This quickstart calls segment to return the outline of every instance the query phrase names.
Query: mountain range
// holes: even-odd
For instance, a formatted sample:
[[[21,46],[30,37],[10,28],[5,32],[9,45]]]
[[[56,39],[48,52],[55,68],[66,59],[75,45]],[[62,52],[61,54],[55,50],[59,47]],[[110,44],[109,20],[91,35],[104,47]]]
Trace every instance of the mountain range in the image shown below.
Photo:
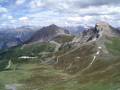
[[[9,88],[12,87],[16,88],[19,90],[119,90],[120,88],[120,33],[119,29],[117,29],[105,22],[97,22],[94,27],[84,28],[80,30],[80,34],[74,35],[76,34],[71,34],[67,29],[69,28],[62,28],[53,24],[49,26],[41,28],[34,32],[32,32],[32,35],[28,34],[26,34],[30,37],[22,43],[22,44],[15,47],[8,48],[6,51],[2,50],[0,54],[0,68],[1,72],[0,81],[0,89],[4,90],[6,84]],[[13,77],[14,75],[14,79],[10,79]],[[3,76],[7,78],[2,78]]]

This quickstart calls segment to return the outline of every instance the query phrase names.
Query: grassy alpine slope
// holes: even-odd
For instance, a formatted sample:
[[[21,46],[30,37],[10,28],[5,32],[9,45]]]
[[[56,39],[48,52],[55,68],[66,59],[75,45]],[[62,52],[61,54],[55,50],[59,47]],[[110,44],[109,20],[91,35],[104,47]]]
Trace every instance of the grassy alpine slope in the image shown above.
[[[117,60],[112,60],[112,61],[108,63],[108,61],[100,60],[102,58],[98,58],[94,65],[93,66],[87,70],[82,73],[80,71],[87,66],[90,61],[88,61],[92,59],[92,52],[93,54],[96,52],[95,47],[96,47],[94,43],[93,45],[85,46],[76,50],[68,55],[61,57],[60,60],[66,60],[65,63],[64,67],[62,66],[61,65],[62,62],[58,64],[54,65],[56,66],[54,67],[50,65],[42,64],[39,62],[38,64],[38,60],[31,60],[23,62],[15,62],[15,64],[13,60],[13,64],[10,70],[5,70],[0,72],[0,80],[1,90],[4,90],[5,85],[14,84],[22,84],[22,86],[17,88],[20,90],[32,90],[36,89],[41,90],[116,90],[120,88],[120,72],[119,74],[120,66],[120,58],[115,59]],[[8,57],[2,59],[7,59],[9,58],[16,57],[12,59],[16,61],[18,59],[17,56],[21,55],[31,55],[31,50],[33,51],[40,50],[40,46],[42,47],[41,51],[35,52],[34,55],[44,51],[51,52],[51,49],[47,49],[40,45],[39,47],[39,44],[37,49],[37,46],[32,46],[32,48],[30,49],[31,46],[24,47],[21,51],[20,47],[15,48],[13,52],[5,54],[6,55],[8,55]],[[110,47],[115,44],[117,46],[120,42],[117,41],[115,41],[120,39],[112,39],[111,43],[106,44],[108,49],[112,50],[111,54],[112,53],[117,52],[118,54],[119,50],[120,49],[115,49]],[[81,58],[80,57],[80,61],[78,60],[79,58],[74,58],[77,56],[85,56]],[[72,62],[73,64],[70,68],[69,66]],[[83,48],[87,50],[83,52]],[[39,61],[40,59],[42,57],[39,57]],[[17,50],[17,55],[16,54],[15,50],[16,52]],[[118,47],[115,48],[119,48],[119,45],[118,46]],[[29,49],[29,53],[25,53],[28,52]],[[57,68],[56,67],[59,67],[59,69]],[[87,56],[84,55],[88,54],[87,55]],[[71,56],[71,58],[68,57]]]

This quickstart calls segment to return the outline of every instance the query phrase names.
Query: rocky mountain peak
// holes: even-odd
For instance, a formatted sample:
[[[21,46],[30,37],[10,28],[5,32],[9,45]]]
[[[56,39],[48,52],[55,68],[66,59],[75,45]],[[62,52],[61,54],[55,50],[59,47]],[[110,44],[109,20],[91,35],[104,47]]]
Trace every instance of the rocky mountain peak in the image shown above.
[[[48,27],[59,27],[57,25],[53,24],[52,24]]]
[[[113,31],[114,28],[107,23],[105,22],[98,22],[95,26],[95,30],[97,30],[100,36],[101,34],[101,36],[104,35],[109,36],[113,36],[114,30]]]
[[[39,30],[32,36],[28,42],[33,42],[37,41],[42,42],[46,42],[52,39],[57,36],[61,35],[65,35],[70,33],[66,30],[54,24],[52,24],[46,27],[44,27]]]
[[[120,36],[120,34],[118,30],[112,27],[112,26],[105,22],[100,22],[96,23],[95,27],[91,27],[86,30],[85,30],[82,32],[81,33],[79,37],[75,37],[75,40],[74,38],[73,43],[81,43],[81,44],[91,41],[95,41],[100,39],[104,40],[106,36],[107,37],[116,37]]]
[[[110,26],[108,23],[104,22],[98,22],[97,24],[96,22],[96,27],[107,28],[111,27]]]
[[[59,29],[59,27],[57,25],[53,24],[50,25],[44,28],[53,29],[54,30],[55,29]]]

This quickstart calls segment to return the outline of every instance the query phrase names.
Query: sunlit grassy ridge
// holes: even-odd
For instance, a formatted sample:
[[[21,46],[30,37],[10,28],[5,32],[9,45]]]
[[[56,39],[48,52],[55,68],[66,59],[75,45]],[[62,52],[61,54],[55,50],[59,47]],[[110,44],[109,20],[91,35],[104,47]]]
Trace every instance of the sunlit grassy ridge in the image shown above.
[[[55,41],[59,43],[64,43],[69,42],[73,40],[74,36],[60,35],[62,36],[58,36],[54,38],[54,42]]]
[[[112,37],[111,42],[107,43],[106,45],[109,51],[113,53],[112,54],[116,55],[120,55],[120,38],[113,38]]]
[[[38,44],[34,45],[36,44],[26,46],[24,47],[18,47],[9,49],[6,53],[5,51],[5,55],[4,53],[2,54],[0,55],[2,55],[1,58],[19,58],[17,57],[21,56],[25,55],[24,56],[26,55],[31,56],[35,56],[39,54],[41,52],[53,52],[55,47],[55,45],[54,44],[46,43],[40,43],[42,44]]]

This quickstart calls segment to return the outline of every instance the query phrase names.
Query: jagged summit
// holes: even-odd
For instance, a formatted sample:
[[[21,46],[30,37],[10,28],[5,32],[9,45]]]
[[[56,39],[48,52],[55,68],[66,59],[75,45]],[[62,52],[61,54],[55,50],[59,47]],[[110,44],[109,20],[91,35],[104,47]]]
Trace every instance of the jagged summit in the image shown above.
[[[114,31],[116,31],[112,29],[115,29],[107,23],[105,22],[98,22],[95,26],[95,30],[97,30],[99,34],[99,35],[103,36],[102,35],[110,36],[114,36]]]
[[[102,37],[103,35],[109,37],[116,37],[120,36],[120,31],[117,29],[113,27],[108,23],[104,22],[98,22],[95,26],[95,28],[99,33]]]
[[[51,25],[48,26],[50,27],[59,27],[55,24],[51,24]]]
[[[101,21],[99,22],[97,22],[96,25],[101,26],[106,26],[104,27],[110,26],[109,23]]]
[[[100,31],[104,31],[102,30],[107,31],[108,30],[109,32],[112,28],[112,27],[109,23],[103,22],[98,22],[97,24],[96,22],[95,29],[96,29]]]
[[[58,25],[52,24],[46,27],[43,27],[43,29],[47,29],[51,30],[52,29],[53,30],[61,28],[57,26]]]
[[[99,39],[103,39],[104,41],[105,37],[119,37],[120,35],[120,34],[119,30],[118,30],[114,28],[109,24],[105,22],[99,22],[97,23],[96,23],[95,27],[91,27],[86,30],[85,30],[81,33],[79,37],[74,37],[76,38],[72,41],[76,43],[77,42],[78,43],[82,43],[80,44],[85,43],[90,41],[94,41]]]

